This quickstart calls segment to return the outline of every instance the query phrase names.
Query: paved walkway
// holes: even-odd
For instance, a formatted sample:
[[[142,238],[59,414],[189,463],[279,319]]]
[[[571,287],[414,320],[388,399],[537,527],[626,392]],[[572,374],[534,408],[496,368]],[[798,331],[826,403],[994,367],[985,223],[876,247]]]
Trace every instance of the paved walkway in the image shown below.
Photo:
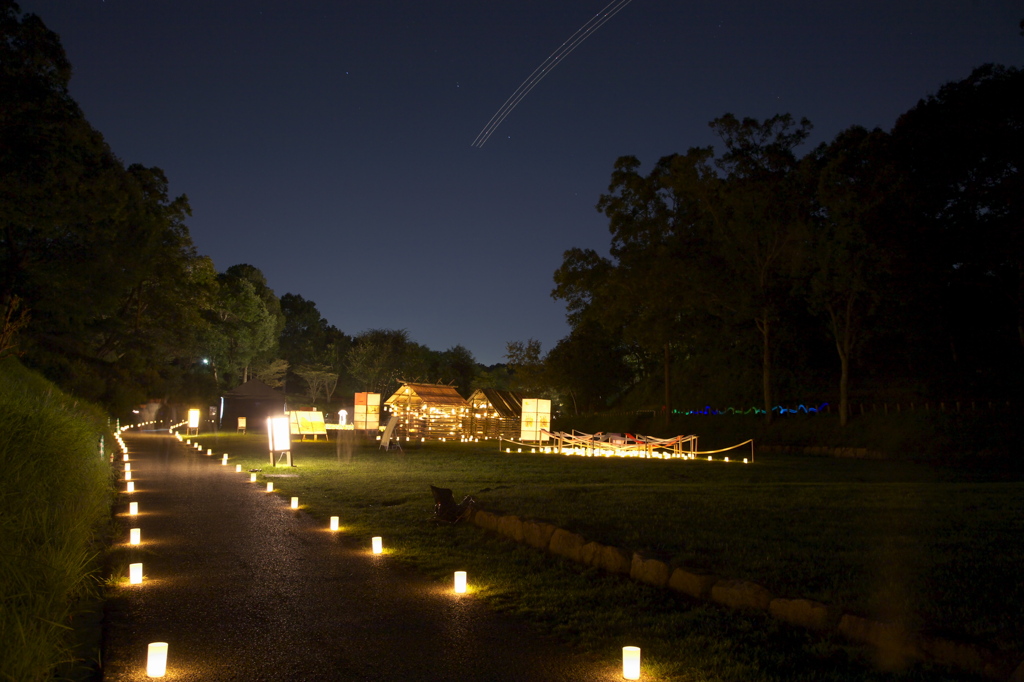
[[[136,488],[130,500],[139,502],[140,516],[129,525],[141,528],[145,580],[142,585],[117,588],[105,614],[104,679],[110,681],[149,680],[145,672],[146,647],[151,640],[169,642],[167,680],[315,681],[322,680],[498,682],[621,680],[621,663],[614,660],[599,664],[571,654],[511,618],[491,612],[472,596],[456,597],[448,589],[417,576],[384,556],[376,558],[342,534],[331,533],[302,512],[291,511],[285,501],[215,460],[185,448],[165,433],[126,434]]]

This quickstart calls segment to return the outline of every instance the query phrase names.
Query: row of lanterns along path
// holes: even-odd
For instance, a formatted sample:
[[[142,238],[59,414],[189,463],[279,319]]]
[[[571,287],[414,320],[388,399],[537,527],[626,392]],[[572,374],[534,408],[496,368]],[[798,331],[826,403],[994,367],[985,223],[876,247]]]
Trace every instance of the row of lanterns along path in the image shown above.
[[[148,644],[147,659],[147,675],[151,677],[163,677],[166,673],[166,664],[169,644],[165,642],[153,642]],[[134,496],[135,492],[135,482],[133,476],[132,464],[128,450],[121,435],[130,426],[124,426],[117,429],[115,437],[122,453],[123,476],[125,485],[125,493]],[[129,564],[129,585],[141,585],[143,581],[143,564],[139,562]],[[129,531],[129,546],[141,546],[141,527],[132,527]],[[129,502],[128,515],[134,523],[139,515],[139,501],[133,500]],[[136,426],[146,426],[155,422],[146,422]]]
[[[153,642],[148,644],[146,673],[150,678],[165,677],[169,646],[168,642]],[[640,679],[640,647],[625,646],[622,653],[623,679],[636,680]],[[129,452],[120,434],[131,426],[119,427],[115,437],[122,452],[123,474],[126,494],[135,495],[135,483],[132,479],[133,473]],[[143,583],[143,563],[132,563],[129,567],[129,585],[139,585]],[[455,594],[465,594],[467,590],[467,571],[455,571],[453,590]],[[184,438],[176,430],[185,424],[173,425],[168,431],[180,442],[201,452],[203,447],[197,442],[193,443],[191,438]],[[141,545],[141,528],[134,527],[129,530],[129,544],[133,546]],[[381,536],[374,536],[371,540],[371,551],[375,556],[383,553],[383,540]],[[129,503],[129,516],[134,520],[139,514],[139,502],[132,499]],[[339,516],[330,516],[330,531],[339,531]],[[290,508],[295,510],[299,509],[299,498],[293,496],[290,500]],[[229,454],[223,453],[221,460],[221,466],[228,466]],[[274,482],[266,482],[266,493],[274,493]],[[257,473],[250,473],[249,483],[257,483]],[[235,464],[235,473],[241,473],[243,467],[239,464]],[[206,456],[213,456],[212,449],[207,449]],[[146,426],[154,422],[147,422],[136,426]]]

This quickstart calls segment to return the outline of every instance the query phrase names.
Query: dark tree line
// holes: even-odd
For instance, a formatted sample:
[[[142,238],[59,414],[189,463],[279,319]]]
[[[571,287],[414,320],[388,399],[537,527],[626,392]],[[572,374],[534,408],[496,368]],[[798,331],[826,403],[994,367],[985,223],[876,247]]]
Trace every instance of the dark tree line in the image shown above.
[[[635,156],[618,159],[609,188],[596,207],[608,217],[611,240],[608,259],[591,250],[570,249],[555,274],[554,297],[565,301],[574,336],[592,335],[598,327],[608,347],[617,347],[641,385],[661,384],[661,405],[741,404],[758,400],[769,418],[779,401],[822,399],[837,404],[845,424],[852,391],[895,392],[907,399],[951,392],[961,397],[1007,398],[1019,392],[1024,344],[1024,280],[1021,164],[1024,160],[1024,74],[1017,69],[985,65],[962,81],[948,84],[900,117],[891,132],[852,127],[802,156],[796,152],[809,135],[811,123],[783,114],[763,121],[726,115],[710,123],[722,144],[663,157],[645,174]]]
[[[351,337],[325,321],[313,302],[295,294],[276,295],[259,269],[243,263],[218,273],[210,259],[197,252],[187,231],[188,199],[168,195],[168,181],[160,169],[122,163],[67,93],[72,70],[56,35],[9,0],[0,2],[0,354],[15,353],[72,392],[121,410],[152,396],[177,401],[208,399],[253,377],[318,402],[365,389],[390,394],[401,380],[452,383],[464,394],[478,387],[510,388],[558,400],[565,411],[596,411],[614,404],[641,406],[761,405],[768,415],[778,402],[827,400],[838,405],[845,422],[852,395],[880,394],[912,400],[941,396],[988,399],[1018,397],[1024,348],[1024,245],[1022,241],[1024,130],[1020,100],[1024,78],[1018,69],[987,65],[916,104],[889,132],[852,127],[801,156],[812,125],[784,114],[761,121],[726,115],[710,123],[722,144],[665,156],[646,171],[635,157],[620,157],[597,208],[609,218],[609,258],[583,248],[567,251],[555,277],[554,297],[566,301],[572,331],[544,356],[537,341],[509,342],[505,364],[485,369],[462,345],[438,352],[412,341],[404,329],[373,329]]]

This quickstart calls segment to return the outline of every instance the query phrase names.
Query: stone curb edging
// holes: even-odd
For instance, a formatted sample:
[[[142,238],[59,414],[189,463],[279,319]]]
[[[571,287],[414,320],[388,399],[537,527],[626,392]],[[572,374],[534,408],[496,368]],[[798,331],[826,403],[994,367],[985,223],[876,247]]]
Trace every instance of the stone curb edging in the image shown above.
[[[710,601],[728,608],[764,611],[779,621],[821,633],[835,633],[852,642],[868,646],[875,650],[882,667],[900,666],[911,660],[936,663],[992,679],[1009,682],[1024,682],[1024,661],[1016,666],[984,647],[937,637],[927,637],[909,634],[898,625],[876,621],[840,611],[837,607],[806,599],[776,598],[767,588],[749,581],[723,578],[715,575],[690,572],[682,568],[673,568],[664,562],[586,539],[581,535],[544,522],[522,519],[514,515],[501,515],[474,507],[467,518],[474,525],[514,541],[587,566],[598,568],[610,573],[629,576],[633,580],[679,593],[696,600]]]

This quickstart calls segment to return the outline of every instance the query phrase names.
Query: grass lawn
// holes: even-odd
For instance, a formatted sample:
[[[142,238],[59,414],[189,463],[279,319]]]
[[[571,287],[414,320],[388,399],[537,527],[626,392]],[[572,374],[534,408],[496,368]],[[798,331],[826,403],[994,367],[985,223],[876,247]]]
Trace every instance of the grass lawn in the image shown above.
[[[501,453],[495,444],[417,444],[401,453],[380,453],[375,446],[356,447],[350,458],[336,459],[334,443],[295,443],[295,470],[270,470],[262,435],[206,434],[198,439],[216,454],[231,453],[231,463],[272,473],[298,474],[297,478],[275,478],[275,488],[283,497],[298,495],[303,509],[326,523],[329,516],[340,515],[343,532],[367,544],[371,535],[383,535],[386,548],[397,558],[442,581],[450,581],[453,570],[466,569],[476,594],[498,609],[511,611],[593,654],[606,657],[628,643],[643,647],[647,679],[756,680],[967,679],[948,671],[917,668],[896,673],[875,672],[865,651],[781,625],[763,614],[730,612],[563,561],[494,537],[470,525],[434,526],[429,484],[452,488],[457,499],[470,493],[488,510],[548,521],[594,540],[669,561],[675,565],[756,581],[781,597],[804,597],[837,605],[849,612],[905,623],[912,630],[983,643],[1013,657],[1024,653],[1024,623],[1018,614],[1024,595],[1019,566],[1024,565],[1024,481],[1002,472],[901,462],[865,461],[773,455],[758,457],[755,464],[594,458]]]

